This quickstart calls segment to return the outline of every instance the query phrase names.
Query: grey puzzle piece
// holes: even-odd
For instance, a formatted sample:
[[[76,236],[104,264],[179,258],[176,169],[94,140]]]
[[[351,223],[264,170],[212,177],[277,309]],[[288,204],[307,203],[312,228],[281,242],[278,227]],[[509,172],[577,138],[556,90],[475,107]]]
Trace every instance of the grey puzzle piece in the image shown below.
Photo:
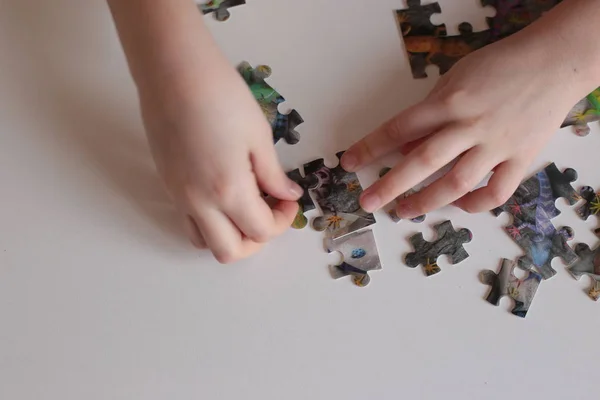
[[[464,260],[469,256],[462,244],[469,243],[472,239],[472,233],[467,229],[463,229],[455,231],[450,221],[446,221],[433,227],[437,233],[437,239],[433,242],[428,242],[424,240],[422,233],[418,233],[409,239],[416,251],[406,255],[405,262],[409,268],[414,268],[419,265],[423,265],[427,276],[431,276],[440,272],[440,268],[437,264],[437,260],[440,255],[449,255],[451,259],[451,264],[456,264]]]
[[[596,301],[600,298],[600,247],[598,247],[594,250],[591,250],[587,244],[581,243],[576,246],[575,251],[579,258],[579,260],[568,269],[574,278],[578,280],[583,276],[586,275],[591,277],[593,282],[592,286],[588,292],[589,297]]]
[[[214,13],[216,19],[222,22],[227,21],[230,17],[230,13],[228,9],[237,6],[245,4],[245,0],[212,0],[205,3],[199,4],[198,3],[198,7],[203,14],[207,14]]]
[[[519,279],[514,275],[514,271],[517,265],[513,262],[503,258],[500,270],[497,274],[490,270],[481,271],[481,282],[490,286],[490,291],[486,299],[491,304],[498,306],[502,297],[509,296],[514,300],[514,306],[511,312],[518,317],[525,318],[529,310],[534,297],[541,282],[542,276],[530,270],[523,279]]]
[[[339,265],[334,265],[329,267],[330,273],[335,280],[347,276],[352,276],[354,284],[360,287],[364,287],[370,283],[369,271],[378,270],[382,268],[374,236],[372,230],[364,230],[343,237],[338,239],[327,238],[325,241],[325,246],[328,253],[337,251],[341,253],[343,257],[343,262]]]

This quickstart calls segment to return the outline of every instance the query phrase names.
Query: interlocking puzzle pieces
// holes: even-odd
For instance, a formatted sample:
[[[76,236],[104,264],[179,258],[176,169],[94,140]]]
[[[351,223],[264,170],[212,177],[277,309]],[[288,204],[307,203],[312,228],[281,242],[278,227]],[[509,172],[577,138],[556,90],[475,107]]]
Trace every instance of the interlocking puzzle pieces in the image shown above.
[[[466,259],[469,255],[464,248],[462,244],[469,243],[472,239],[472,233],[467,229],[463,229],[455,231],[450,220],[434,226],[434,229],[437,233],[437,239],[433,242],[428,242],[424,240],[422,233],[415,234],[409,239],[416,251],[406,255],[405,262],[409,268],[414,268],[419,265],[423,265],[425,274],[429,276],[439,273],[440,269],[436,261],[440,255],[449,255],[451,259],[451,264],[456,264]]]
[[[480,276],[482,283],[490,285],[490,291],[486,299],[491,304],[498,306],[502,297],[509,296],[514,300],[514,306],[511,312],[518,317],[525,318],[529,310],[534,297],[541,282],[542,276],[532,271],[528,271],[526,276],[521,279],[517,278],[514,273],[517,263],[503,258],[499,273],[490,270],[486,270],[481,272]]]
[[[398,201],[402,198],[407,198],[419,191],[412,189],[397,198],[389,204],[384,207],[384,209],[388,215],[389,215],[393,222],[398,223],[401,219],[397,214],[396,209],[396,205]],[[411,219],[412,222],[419,223],[423,222],[426,218],[426,214],[415,218]],[[379,172],[379,177],[381,178],[391,170],[390,168],[384,168]]]
[[[589,124],[596,121],[600,121],[600,88],[598,88],[574,106],[567,116],[561,127],[572,126],[576,134],[583,137],[588,135],[591,131]]]
[[[593,282],[592,287],[589,289],[588,294],[593,300],[598,301],[600,298],[600,247],[599,247],[592,251],[587,244],[581,243],[576,246],[575,251],[579,257],[579,260],[572,266],[568,270],[576,280],[579,280],[582,276],[587,275],[591,277]]]
[[[347,276],[351,276],[355,285],[363,287],[370,283],[369,271],[378,270],[382,268],[374,236],[372,230],[363,230],[337,239],[327,238],[325,242],[325,246],[328,254],[336,251],[341,253],[343,257],[342,263],[338,265],[329,266],[330,274],[335,280]]]
[[[283,138],[288,144],[297,144],[300,138],[299,133],[294,129],[305,121],[296,110],[292,110],[289,114],[283,114],[279,112],[278,105],[284,102],[285,98],[269,85],[265,80],[271,75],[272,71],[270,67],[265,65],[261,65],[254,68],[247,62],[242,62],[238,68],[238,70],[246,82],[270,124],[273,132],[273,140],[276,143]]]
[[[245,4],[245,0],[212,0],[205,3],[197,5],[204,15],[205,14],[214,13],[215,17],[218,21],[224,22],[230,18],[230,13],[228,9],[237,6]]]

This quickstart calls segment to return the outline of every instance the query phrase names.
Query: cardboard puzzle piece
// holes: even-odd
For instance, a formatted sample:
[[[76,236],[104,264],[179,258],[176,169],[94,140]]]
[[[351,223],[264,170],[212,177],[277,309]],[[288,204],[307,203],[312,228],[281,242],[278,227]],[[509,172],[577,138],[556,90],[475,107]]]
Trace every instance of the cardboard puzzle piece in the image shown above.
[[[600,212],[600,192],[595,192],[593,188],[589,186],[585,186],[580,190],[579,195],[585,203],[576,210],[581,219],[586,220],[592,215],[598,215]]]
[[[347,276],[351,276],[355,285],[363,287],[370,283],[369,271],[378,270],[382,268],[374,236],[372,230],[364,230],[343,237],[338,239],[326,238],[325,245],[328,254],[336,251],[341,253],[343,257],[342,263],[338,265],[329,266],[330,274],[335,280]]]
[[[303,229],[307,225],[308,221],[304,213],[315,209],[316,207],[309,193],[309,188],[315,185],[314,178],[313,176],[307,177],[303,177],[298,168],[287,173],[287,175],[291,180],[295,182],[305,190],[302,196],[298,201],[299,207],[298,212],[292,224],[292,228],[297,229]]]
[[[469,243],[472,239],[472,233],[467,229],[462,229],[456,232],[449,220],[435,226],[434,229],[437,233],[437,239],[433,242],[428,242],[424,240],[422,233],[414,235],[409,239],[416,251],[406,255],[405,262],[409,268],[414,268],[419,265],[423,265],[425,274],[429,276],[439,273],[440,269],[436,261],[440,255],[449,255],[451,259],[451,264],[457,264],[469,257],[469,255],[464,248],[462,244]]]
[[[304,173],[311,183],[309,190],[321,209],[323,215],[313,219],[312,227],[318,231],[326,231],[335,239],[370,226],[376,222],[373,214],[365,212],[359,204],[359,198],[363,189],[355,173],[346,172],[339,164],[339,160],[344,152],[340,152],[336,155],[338,159],[338,165],[334,168],[330,168],[325,165],[323,159],[318,159],[304,165]]]
[[[269,85],[265,80],[271,75],[272,71],[270,67],[265,65],[261,65],[254,68],[247,62],[242,62],[238,68],[239,72],[246,82],[270,124],[273,132],[273,139],[275,144],[283,138],[288,144],[297,144],[300,138],[299,133],[295,131],[296,127],[304,122],[301,116],[295,109],[288,114],[279,113],[278,106],[285,101],[285,98]]]
[[[589,297],[596,301],[600,300],[600,247],[598,247],[594,250],[591,250],[587,244],[581,243],[576,246],[575,251],[579,257],[579,260],[568,269],[569,271],[576,280],[580,280],[582,276],[587,275],[591,277],[593,282],[592,286],[588,292]]]
[[[570,111],[561,127],[572,126],[575,133],[579,136],[587,136],[591,130],[589,125],[593,122],[600,121],[600,88],[598,88],[574,106],[574,108]]]
[[[398,223],[401,219],[397,214],[396,210],[396,206],[399,200],[403,198],[407,198],[419,191],[412,189],[397,198],[389,204],[384,207],[385,212],[389,215],[393,222]],[[418,217],[411,219],[412,222],[418,223],[422,223],[426,218],[426,214]],[[379,172],[379,177],[381,178],[391,170],[390,168],[384,168]]]
[[[514,300],[514,306],[511,312],[518,317],[525,318],[529,310],[542,279],[542,276],[530,270],[524,278],[519,279],[514,275],[514,271],[517,266],[516,263],[503,258],[500,270],[497,274],[493,271],[489,270],[482,271],[480,275],[482,283],[490,285],[490,291],[486,299],[491,304],[498,306],[502,297],[508,296]]]
[[[556,275],[556,271],[551,266],[552,260],[557,257],[561,258],[567,265],[572,265],[578,258],[568,243],[574,238],[574,232],[572,228],[568,227],[563,227],[558,230],[552,226],[553,231],[540,234],[536,234],[532,232],[527,232],[515,239],[518,245],[525,251],[525,255],[519,259],[519,265],[522,269],[529,270],[535,268],[541,275],[545,279],[549,279]]]
[[[202,4],[198,4],[199,8],[204,15],[211,13],[214,13],[216,19],[222,22],[227,21],[230,17],[230,13],[228,9],[237,6],[245,4],[245,0],[212,0]]]

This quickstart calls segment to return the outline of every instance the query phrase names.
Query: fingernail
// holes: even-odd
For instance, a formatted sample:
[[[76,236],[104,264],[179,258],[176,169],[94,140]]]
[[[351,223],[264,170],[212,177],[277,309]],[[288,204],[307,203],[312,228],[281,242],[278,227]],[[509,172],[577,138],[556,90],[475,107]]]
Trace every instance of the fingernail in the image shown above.
[[[290,181],[290,191],[294,196],[301,197],[304,193],[304,192],[303,188],[296,183],[292,181]]]
[[[343,168],[348,171],[352,170],[357,164],[357,159],[353,154],[349,153],[345,153],[342,158],[341,163]]]
[[[364,211],[369,212],[374,212],[380,207],[381,203],[380,197],[374,194],[364,194],[362,197],[360,202],[362,207]]]
[[[405,203],[400,203],[397,207],[396,211],[399,217],[403,219],[408,219],[416,217],[418,215],[414,215],[414,210],[412,204],[408,202],[403,202]]]

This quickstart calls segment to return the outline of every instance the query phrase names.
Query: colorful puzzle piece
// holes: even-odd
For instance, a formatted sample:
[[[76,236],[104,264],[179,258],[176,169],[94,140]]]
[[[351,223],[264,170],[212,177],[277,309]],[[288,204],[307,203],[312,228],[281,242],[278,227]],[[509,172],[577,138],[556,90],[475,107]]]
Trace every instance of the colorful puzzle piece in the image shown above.
[[[313,220],[313,228],[319,231],[326,231],[335,239],[369,226],[376,222],[373,214],[363,211],[359,203],[359,197],[363,190],[356,174],[347,172],[339,164],[334,168],[326,167],[323,159],[318,159],[304,165],[304,172],[306,177],[312,179],[313,185],[309,187],[309,191],[314,197],[321,209],[323,215]],[[340,151],[337,155],[338,159],[345,153]]]
[[[317,183],[312,181],[315,177],[311,176],[306,178],[302,176],[298,168],[287,173],[288,177],[293,181],[300,185],[304,189],[304,193],[300,199],[298,200],[299,208],[298,212],[292,224],[292,228],[297,229],[303,229],[307,225],[308,221],[304,213],[316,209],[315,205],[309,193],[308,188],[315,185]]]
[[[243,62],[238,68],[240,73],[250,88],[254,96],[272,127],[274,143],[277,143],[280,139],[284,139],[288,144],[296,144],[300,138],[299,133],[295,131],[296,127],[304,122],[301,116],[296,110],[292,110],[289,114],[281,114],[278,109],[279,104],[283,103],[286,100],[264,80],[271,75],[272,71],[269,66],[263,65],[253,68],[248,62]]]
[[[389,215],[393,222],[397,223],[402,219],[397,215],[396,208],[397,202],[402,198],[407,198],[418,192],[412,189],[397,198],[389,204],[384,207],[384,209],[388,215]],[[426,214],[418,217],[411,219],[412,222],[419,223],[423,222],[426,218]],[[383,168],[379,174],[380,178],[386,174],[392,169],[388,168]]]
[[[343,260],[341,264],[328,267],[331,275],[335,280],[346,276],[351,276],[355,285],[363,287],[369,284],[370,280],[368,272],[382,269],[381,264],[374,236],[372,230],[364,230],[343,237],[338,239],[327,238],[325,242],[325,246],[328,253],[336,251],[343,255]]]
[[[497,274],[490,270],[481,271],[481,282],[490,286],[490,291],[486,299],[491,304],[498,306],[502,297],[509,296],[514,300],[514,306],[511,312],[518,317],[525,318],[529,310],[534,297],[540,284],[542,279],[541,275],[531,271],[530,270],[524,278],[519,279],[514,275],[514,271],[517,266],[516,263],[503,258],[500,270]]]
[[[469,256],[462,244],[469,243],[472,239],[472,233],[467,229],[463,229],[455,231],[450,221],[446,221],[433,227],[437,233],[437,239],[433,242],[428,242],[424,240],[422,233],[415,234],[409,239],[416,251],[406,255],[405,262],[409,268],[414,268],[419,265],[423,265],[426,275],[429,276],[439,273],[440,269],[436,261],[440,255],[449,255],[451,259],[451,264],[456,264],[464,260]]]
[[[576,210],[577,213],[583,220],[587,220],[591,215],[598,215],[600,212],[600,193],[595,192],[593,188],[589,186],[585,186],[580,190],[579,194],[581,198],[586,202]]]
[[[574,108],[571,110],[563,124],[561,127],[572,126],[576,134],[580,136],[587,136],[591,130],[589,126],[590,123],[600,120],[600,87],[576,104]]]
[[[568,270],[576,280],[580,280],[581,276],[587,275],[591,277],[593,281],[592,287],[589,289],[588,294],[593,300],[598,301],[600,298],[600,247],[599,247],[592,251],[587,244],[581,243],[576,246],[575,251],[579,257],[579,260],[572,266]]]
[[[218,21],[224,22],[230,18],[230,13],[228,9],[229,8],[245,4],[245,0],[212,0],[205,3],[197,5],[204,15],[205,14],[214,13],[215,17]]]

